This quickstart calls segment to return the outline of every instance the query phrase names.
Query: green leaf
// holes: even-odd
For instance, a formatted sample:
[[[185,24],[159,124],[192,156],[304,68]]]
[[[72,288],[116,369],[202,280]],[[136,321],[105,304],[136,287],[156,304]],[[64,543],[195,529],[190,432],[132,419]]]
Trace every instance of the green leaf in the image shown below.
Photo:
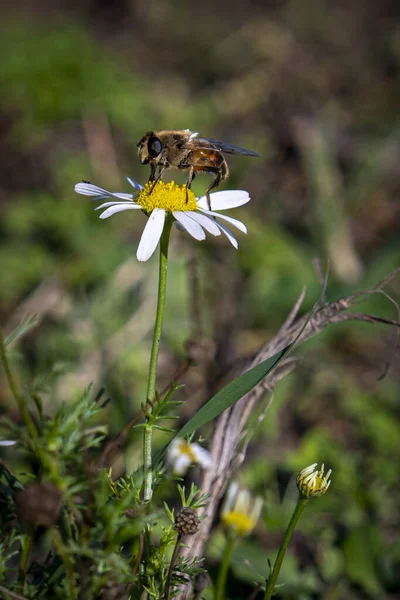
[[[382,597],[383,592],[381,583],[378,577],[376,565],[376,560],[382,551],[382,546],[380,536],[378,530],[373,526],[369,526],[365,523],[362,525],[352,529],[344,544],[344,549],[345,559],[348,576],[352,582],[355,582],[368,592],[373,598]]]
[[[39,320],[36,315],[28,315],[23,318],[20,324],[16,327],[14,331],[6,337],[4,341],[4,345],[6,346],[14,342],[21,337],[34,328],[38,326]]]
[[[243,397],[262,381],[271,370],[280,362],[283,357],[293,345],[291,344],[274,355],[235,379],[218,392],[193,416],[175,436],[180,438],[192,433],[202,426],[210,422]]]

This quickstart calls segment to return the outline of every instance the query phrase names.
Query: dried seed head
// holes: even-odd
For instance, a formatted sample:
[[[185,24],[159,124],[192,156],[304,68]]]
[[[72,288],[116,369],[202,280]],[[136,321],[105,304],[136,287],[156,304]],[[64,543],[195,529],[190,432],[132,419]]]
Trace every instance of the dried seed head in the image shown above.
[[[52,526],[57,520],[61,511],[62,501],[62,494],[53,484],[42,482],[32,482],[22,491],[17,494],[16,499],[17,511],[20,521],[28,525],[36,525],[48,528]]]
[[[182,535],[193,535],[198,532],[200,521],[194,509],[188,507],[184,507],[176,516],[175,521],[175,529]]]

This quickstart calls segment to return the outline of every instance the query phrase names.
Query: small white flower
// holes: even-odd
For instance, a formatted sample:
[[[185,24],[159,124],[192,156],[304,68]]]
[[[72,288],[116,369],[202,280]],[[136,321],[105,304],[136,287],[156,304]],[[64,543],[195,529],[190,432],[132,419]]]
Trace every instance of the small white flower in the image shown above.
[[[331,468],[324,476],[324,464],[322,464],[321,470],[316,469],[318,463],[314,463],[303,470],[298,474],[296,481],[299,492],[305,498],[317,497],[325,494],[327,491],[331,483],[330,476],[332,472]]]
[[[223,506],[221,513],[221,520],[225,527],[231,530],[238,535],[246,535],[250,534],[256,525],[261,513],[263,501],[261,496],[251,497],[250,492],[244,489],[239,489],[238,482],[233,482],[229,487]]]
[[[237,250],[238,242],[228,228],[215,217],[226,222],[247,234],[246,226],[240,221],[233,218],[208,209],[207,197],[196,199],[192,191],[172,183],[165,183],[160,181],[154,186],[152,182],[143,187],[131,179],[127,178],[136,191],[132,194],[122,193],[113,193],[88,182],[82,182],[75,185],[75,191],[80,194],[91,196],[100,201],[110,197],[114,199],[98,206],[96,210],[106,209],[100,215],[100,219],[105,219],[119,212],[127,210],[141,210],[148,214],[149,218],[144,229],[137,251],[137,257],[139,261],[145,261],[149,259],[155,250],[159,242],[167,215],[172,215],[176,222],[178,229],[187,231],[192,237],[198,240],[204,240],[207,232],[218,237],[222,232]],[[215,192],[210,195],[211,207],[219,211],[237,207],[249,202],[250,198],[247,191],[225,191]]]
[[[10,440],[0,440],[0,446],[5,446],[3,447],[11,446],[16,444],[16,441]]]
[[[168,449],[168,462],[170,465],[173,472],[177,475],[184,476],[191,464],[197,464],[206,470],[211,464],[212,460],[209,452],[197,443],[189,443],[184,439],[176,438],[171,443]]]

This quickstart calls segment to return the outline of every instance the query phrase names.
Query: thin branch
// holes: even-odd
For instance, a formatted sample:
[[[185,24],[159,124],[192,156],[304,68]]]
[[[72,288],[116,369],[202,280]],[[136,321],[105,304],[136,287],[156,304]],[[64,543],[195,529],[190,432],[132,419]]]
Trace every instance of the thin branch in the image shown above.
[[[165,588],[163,598],[165,600],[170,600],[170,593],[172,581],[173,572],[176,564],[183,536],[179,532],[178,534],[175,545],[171,559],[167,576]]]
[[[326,301],[326,296],[330,265],[329,260],[328,260],[325,275],[323,272],[321,262],[317,256],[312,262],[317,274],[321,287],[321,292],[320,303],[325,305]]]
[[[262,588],[262,586],[259,582],[249,597],[248,600],[256,600],[257,597],[259,593]]]
[[[4,587],[5,586],[0,585],[0,592],[1,592],[6,595],[6,598],[12,598],[16,600],[26,600],[28,599],[21,595],[11,591]]]
[[[119,451],[126,441],[132,429],[143,417],[143,411],[141,410],[127,423],[115,438],[107,442],[101,453],[90,466],[90,471],[95,471],[110,464],[115,454]]]
[[[306,294],[306,286],[304,286],[298,299],[289,313],[286,319],[280,328],[278,334],[280,334],[286,331],[291,327],[297,316],[302,304]]]
[[[188,263],[189,283],[190,299],[192,327],[192,337],[196,339],[203,339],[204,335],[204,328],[203,324],[204,322],[201,298],[201,292],[198,256],[195,248],[193,245],[192,248],[191,255]]]
[[[400,267],[398,267],[390,273],[373,287],[372,286],[372,290],[380,290],[396,278],[396,277],[400,272]]]

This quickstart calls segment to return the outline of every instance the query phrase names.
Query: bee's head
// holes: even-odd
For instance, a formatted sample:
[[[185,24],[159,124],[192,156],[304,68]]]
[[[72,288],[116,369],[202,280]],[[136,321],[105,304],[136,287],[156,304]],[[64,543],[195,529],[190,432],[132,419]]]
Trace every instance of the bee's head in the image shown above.
[[[141,164],[146,164],[157,159],[161,155],[162,149],[162,144],[159,138],[155,134],[154,132],[147,132],[137,144],[138,148],[138,153]]]

